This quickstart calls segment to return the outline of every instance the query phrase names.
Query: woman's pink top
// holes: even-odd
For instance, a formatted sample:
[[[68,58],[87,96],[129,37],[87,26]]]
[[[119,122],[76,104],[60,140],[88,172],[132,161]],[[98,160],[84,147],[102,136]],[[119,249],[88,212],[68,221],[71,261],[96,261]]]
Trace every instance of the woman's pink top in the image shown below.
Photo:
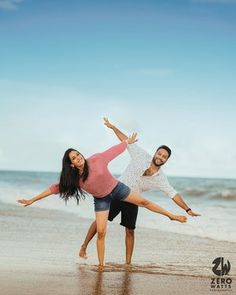
[[[128,145],[127,141],[124,141],[112,147],[104,152],[95,154],[88,158],[87,160],[89,168],[89,176],[84,182],[80,179],[79,183],[81,188],[88,193],[89,193],[96,197],[103,197],[109,194],[114,189],[118,182],[118,180],[114,178],[108,169],[109,162],[115,158],[123,152],[124,152]],[[59,194],[59,183],[55,184],[52,184],[50,187],[51,192],[55,194]]]

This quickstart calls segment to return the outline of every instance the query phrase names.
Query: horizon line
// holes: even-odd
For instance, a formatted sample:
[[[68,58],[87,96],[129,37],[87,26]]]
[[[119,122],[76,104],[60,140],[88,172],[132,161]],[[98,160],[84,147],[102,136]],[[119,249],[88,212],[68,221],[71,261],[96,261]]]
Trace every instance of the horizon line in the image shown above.
[[[195,176],[187,175],[189,176],[183,175],[167,175],[167,177],[180,178],[190,178],[207,179],[214,179],[231,180],[236,180],[236,177],[226,177],[208,176],[201,176],[193,175]],[[59,174],[61,172],[57,171],[50,171],[32,170],[16,170],[0,169],[0,172],[11,172],[28,173],[55,173]],[[121,173],[112,173],[116,176],[123,174]]]

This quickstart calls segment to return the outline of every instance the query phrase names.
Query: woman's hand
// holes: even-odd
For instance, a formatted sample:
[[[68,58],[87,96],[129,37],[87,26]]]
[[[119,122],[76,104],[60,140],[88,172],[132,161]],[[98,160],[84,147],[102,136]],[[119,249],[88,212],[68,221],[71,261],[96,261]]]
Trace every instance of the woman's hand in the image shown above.
[[[24,207],[28,206],[35,202],[47,197],[53,194],[50,188],[47,189],[47,190],[34,197],[31,199],[25,200],[27,199],[23,199],[16,201],[19,203],[24,205]]]
[[[138,141],[139,140],[135,137],[137,137],[137,133],[134,133],[130,136],[129,136],[127,140],[128,144],[132,144]]]
[[[31,205],[33,202],[34,201],[30,200],[20,199],[22,200],[17,200],[17,202],[24,205],[24,207]]]

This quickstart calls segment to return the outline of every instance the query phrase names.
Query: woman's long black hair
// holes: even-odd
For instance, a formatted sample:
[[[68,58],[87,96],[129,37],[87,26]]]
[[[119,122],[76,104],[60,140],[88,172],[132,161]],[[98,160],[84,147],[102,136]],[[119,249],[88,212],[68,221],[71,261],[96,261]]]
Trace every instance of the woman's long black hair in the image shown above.
[[[65,200],[66,204],[68,200],[68,199],[72,197],[76,199],[77,204],[79,204],[80,198],[84,199],[85,197],[85,193],[81,188],[79,184],[80,178],[84,181],[86,180],[89,174],[89,169],[87,161],[85,159],[84,170],[81,176],[79,173],[79,170],[76,168],[71,166],[71,161],[69,157],[69,153],[72,151],[76,151],[77,152],[75,149],[69,148],[65,153],[63,157],[62,164],[62,170],[60,176],[59,187],[60,197]]]

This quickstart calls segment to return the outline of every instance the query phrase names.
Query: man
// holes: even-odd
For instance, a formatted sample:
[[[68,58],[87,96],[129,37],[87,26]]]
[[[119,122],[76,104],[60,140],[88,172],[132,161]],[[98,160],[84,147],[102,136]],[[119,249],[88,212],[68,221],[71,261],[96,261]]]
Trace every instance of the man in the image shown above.
[[[200,216],[200,214],[194,213],[187,205],[182,198],[169,183],[164,173],[161,168],[168,160],[171,155],[171,149],[164,145],[160,146],[155,153],[153,157],[150,155],[136,144],[128,146],[128,151],[131,157],[131,162],[119,179],[122,182],[129,186],[134,191],[140,193],[147,191],[158,189],[160,190],[172,199],[176,204],[187,212],[191,216]],[[130,265],[134,246],[134,233],[138,211],[138,206],[128,203],[114,200],[111,204],[108,220],[111,221],[121,212],[121,225],[125,227],[126,233],[126,237],[125,241],[126,245],[126,263]],[[86,250],[89,243],[96,233],[96,222],[94,221],[91,225],[79,252],[80,257],[87,258]],[[129,138],[117,128],[109,122],[107,118],[104,118],[104,123],[108,128],[112,129],[118,138],[122,141]]]

